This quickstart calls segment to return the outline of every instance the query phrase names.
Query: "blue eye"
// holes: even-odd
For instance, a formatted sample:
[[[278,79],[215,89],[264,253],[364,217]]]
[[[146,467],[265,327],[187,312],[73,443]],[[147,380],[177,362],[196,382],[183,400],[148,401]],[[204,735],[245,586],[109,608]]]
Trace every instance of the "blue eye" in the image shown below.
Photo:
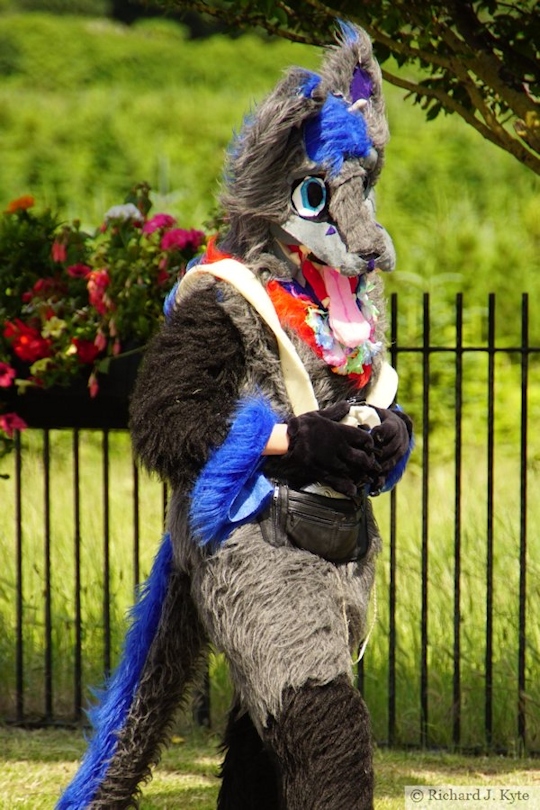
[[[293,190],[291,199],[294,207],[300,216],[309,219],[317,218],[322,220],[321,214],[325,213],[328,195],[326,186],[323,180],[318,177],[309,176],[305,178],[296,185]]]

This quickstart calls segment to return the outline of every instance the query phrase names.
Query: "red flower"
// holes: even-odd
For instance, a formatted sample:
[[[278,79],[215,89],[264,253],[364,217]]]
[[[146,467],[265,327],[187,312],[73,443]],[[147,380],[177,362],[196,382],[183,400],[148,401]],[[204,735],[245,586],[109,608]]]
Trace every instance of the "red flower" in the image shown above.
[[[198,249],[203,243],[205,236],[203,232],[194,229],[188,230],[177,228],[164,233],[160,245],[161,249],[165,251],[170,250],[177,250],[181,251],[188,248],[194,251]]]
[[[5,213],[15,213],[20,210],[26,210],[31,207],[35,204],[35,200],[32,195],[26,194],[10,202],[5,210]]]
[[[93,363],[95,359],[100,352],[100,349],[91,341],[78,338],[72,338],[71,342],[75,347],[78,360],[84,364],[89,364]]]
[[[13,351],[19,358],[25,362],[32,363],[40,359],[51,356],[51,341],[42,337],[41,333],[35,328],[28,326],[18,319],[13,322],[7,321],[4,331],[4,337],[11,342]]]
[[[55,240],[52,245],[51,251],[51,255],[54,262],[65,262],[67,258],[66,246],[62,243]]]
[[[41,278],[36,281],[32,288],[33,295],[44,298],[52,297],[54,295],[61,297],[65,295],[67,291],[66,286],[59,279],[52,277],[44,277],[46,278]]]
[[[16,375],[15,369],[14,369],[8,364],[4,362],[0,362],[0,387],[6,388],[11,386]]]
[[[73,278],[87,278],[91,272],[91,268],[85,264],[77,263],[79,264],[70,265],[66,270],[68,275]]]
[[[0,415],[0,429],[6,433],[9,439],[12,439],[16,430],[23,430],[28,427],[25,421],[22,419],[14,412],[11,412]]]
[[[157,282],[160,286],[165,284],[169,282],[169,274],[167,271],[167,263],[165,262],[164,264],[160,264],[157,276]]]
[[[89,295],[89,299],[90,303],[97,311],[101,315],[105,314],[110,307],[105,299],[105,291],[110,283],[110,278],[107,269],[93,270],[87,275],[87,287]]]

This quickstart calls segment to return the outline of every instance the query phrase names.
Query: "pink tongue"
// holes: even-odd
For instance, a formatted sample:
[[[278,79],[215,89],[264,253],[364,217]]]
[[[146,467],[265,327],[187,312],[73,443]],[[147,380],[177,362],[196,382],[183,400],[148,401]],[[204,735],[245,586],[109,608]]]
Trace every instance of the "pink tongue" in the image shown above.
[[[349,279],[343,276],[332,267],[323,267],[322,273],[329,299],[328,307],[330,327],[338,341],[349,348],[353,348],[362,344],[369,338],[371,329],[370,325],[361,312],[356,302],[356,298],[351,289]]]

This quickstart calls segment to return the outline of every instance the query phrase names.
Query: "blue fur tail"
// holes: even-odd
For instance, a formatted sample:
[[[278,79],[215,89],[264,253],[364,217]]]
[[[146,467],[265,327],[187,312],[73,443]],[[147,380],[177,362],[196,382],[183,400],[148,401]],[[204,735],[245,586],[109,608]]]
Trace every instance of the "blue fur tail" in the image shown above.
[[[172,560],[172,546],[169,534],[165,534],[150,574],[140,591],[138,599],[131,612],[132,623],[126,637],[121,660],[101,696],[101,703],[88,713],[95,731],[79,770],[57,804],[57,810],[82,810],[89,806],[106,774],[110,761],[114,754],[117,743],[117,736],[125,723],[134,697],[138,688],[143,668],[159,625],[164,600],[167,592]]]

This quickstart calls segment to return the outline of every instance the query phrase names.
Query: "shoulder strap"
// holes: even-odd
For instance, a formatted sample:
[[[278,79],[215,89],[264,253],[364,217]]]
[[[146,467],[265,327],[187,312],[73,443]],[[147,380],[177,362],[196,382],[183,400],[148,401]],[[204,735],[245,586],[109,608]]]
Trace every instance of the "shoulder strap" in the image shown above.
[[[208,273],[233,285],[238,291],[255,309],[275,334],[278,345],[285,386],[295,415],[318,409],[318,405],[309,376],[293,344],[281,326],[276,312],[271,300],[263,286],[251,270],[239,261],[232,259],[224,259],[213,263],[198,265],[189,270],[180,282],[177,293],[177,300],[183,297],[192,289],[200,275]],[[397,372],[385,361],[381,367],[378,379],[366,399],[367,403],[376,407],[387,408],[393,403],[397,392],[398,380]]]
[[[181,281],[177,293],[177,298],[182,297],[190,291],[200,275],[208,273],[231,284],[255,309],[276,336],[285,386],[295,415],[318,409],[318,405],[309,376],[293,344],[281,326],[273,305],[263,286],[248,267],[234,259],[224,259],[213,263],[198,265],[189,270]]]

